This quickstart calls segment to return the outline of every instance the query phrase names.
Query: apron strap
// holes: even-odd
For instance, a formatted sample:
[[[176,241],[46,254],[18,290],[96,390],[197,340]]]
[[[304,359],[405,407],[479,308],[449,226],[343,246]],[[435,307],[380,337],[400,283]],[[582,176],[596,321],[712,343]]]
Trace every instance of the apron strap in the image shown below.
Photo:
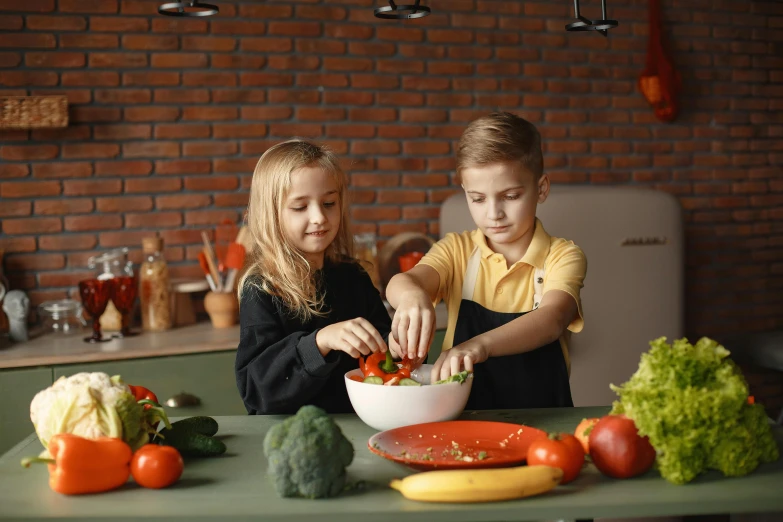
[[[476,282],[480,265],[481,257],[481,253],[480,248],[476,247],[469,258],[467,264],[462,290],[462,299],[472,301]]]
[[[462,299],[472,301],[476,282],[480,265],[481,257],[481,253],[480,248],[476,247],[469,258],[467,264],[462,290]],[[535,268],[534,279],[534,301],[533,310],[537,309],[541,302],[543,295],[543,288],[545,268]]]

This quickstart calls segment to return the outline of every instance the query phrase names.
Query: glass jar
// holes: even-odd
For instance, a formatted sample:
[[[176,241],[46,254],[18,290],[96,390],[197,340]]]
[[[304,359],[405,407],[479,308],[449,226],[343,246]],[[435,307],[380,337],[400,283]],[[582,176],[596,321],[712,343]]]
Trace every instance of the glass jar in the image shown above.
[[[82,305],[77,301],[70,299],[64,299],[62,300],[54,300],[41,303],[38,308],[38,314],[45,331],[43,332],[61,335],[79,334],[87,324],[82,314]]]
[[[375,287],[380,291],[381,287],[380,279],[377,256],[377,243],[375,233],[369,232],[354,235],[355,256],[361,265],[367,272],[370,276]]]
[[[142,316],[142,329],[152,331],[161,331],[171,328],[169,281],[169,274],[167,265],[162,253],[163,247],[163,239],[158,237],[149,237],[142,240],[142,247],[144,258],[139,271],[141,308]]]
[[[96,271],[96,278],[99,280],[106,280],[124,276],[133,277],[133,265],[128,259],[128,248],[123,247],[107,251],[99,255],[88,258],[88,268]],[[102,330],[115,332],[121,330],[122,326],[122,314],[110,299],[104,312],[100,318],[100,325]]]

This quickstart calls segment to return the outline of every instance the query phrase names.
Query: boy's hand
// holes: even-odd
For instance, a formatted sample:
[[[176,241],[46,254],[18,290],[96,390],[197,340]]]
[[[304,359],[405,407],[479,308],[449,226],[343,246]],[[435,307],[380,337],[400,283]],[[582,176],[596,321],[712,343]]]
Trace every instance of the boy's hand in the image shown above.
[[[433,367],[431,374],[431,382],[446,379],[452,375],[460,373],[463,369],[472,373],[475,364],[481,363],[487,360],[489,356],[489,350],[474,340],[469,340],[461,344],[443,352],[441,354]]]
[[[404,358],[405,355],[402,351],[398,343],[394,339],[393,335],[389,335],[388,342],[388,348],[391,353],[396,360],[400,360]],[[424,356],[416,359],[409,359],[410,363],[411,369],[417,368],[426,361],[427,355],[426,353]]]
[[[387,346],[377,329],[368,321],[362,317],[333,324],[318,331],[316,335],[316,344],[324,357],[331,350],[343,351],[354,358],[378,352],[386,352]]]
[[[409,291],[401,297],[399,305],[395,312],[392,324],[391,335],[399,345],[400,354],[396,354],[401,357],[406,355],[411,360],[421,359],[426,355],[435,332],[435,324],[436,318],[434,308],[431,301],[424,291]]]

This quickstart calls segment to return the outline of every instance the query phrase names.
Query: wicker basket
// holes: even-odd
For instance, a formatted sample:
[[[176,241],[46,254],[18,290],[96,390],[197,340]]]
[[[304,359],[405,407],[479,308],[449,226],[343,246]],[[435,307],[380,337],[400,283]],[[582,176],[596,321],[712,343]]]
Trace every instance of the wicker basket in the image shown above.
[[[11,129],[54,128],[62,128],[68,126],[68,104],[66,96],[10,96],[8,97],[0,97],[0,128]]]

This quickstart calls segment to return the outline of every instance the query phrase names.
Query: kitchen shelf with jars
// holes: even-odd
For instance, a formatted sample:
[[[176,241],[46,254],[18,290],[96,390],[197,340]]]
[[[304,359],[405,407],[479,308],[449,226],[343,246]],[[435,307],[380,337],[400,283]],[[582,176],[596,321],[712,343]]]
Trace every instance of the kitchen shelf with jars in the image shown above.
[[[171,416],[194,415],[236,415],[246,413],[237,389],[234,376],[234,360],[240,332],[235,318],[223,318],[219,328],[211,321],[197,322],[194,303],[211,290],[206,279],[186,280],[171,280],[163,253],[165,246],[161,237],[147,237],[142,242],[143,259],[137,267],[129,260],[127,248],[110,250],[91,257],[87,262],[93,276],[78,283],[78,298],[43,302],[37,308],[38,322],[29,332],[0,334],[0,392],[9,397],[0,408],[0,454],[33,431],[29,416],[29,405],[35,393],[49,386],[60,377],[82,372],[104,372],[155,390]]]
[[[142,241],[143,258],[137,267],[129,260],[127,248],[109,250],[87,260],[94,277],[80,281],[78,298],[45,302],[37,308],[39,323],[26,341],[9,343],[6,338],[0,350],[0,392],[6,399],[0,409],[0,455],[33,431],[29,416],[29,405],[34,395],[61,377],[81,372],[105,372],[154,390],[171,416],[212,415],[244,415],[246,411],[236,386],[234,367],[235,351],[240,339],[234,286],[245,257],[237,245],[242,244],[243,232],[230,234],[234,240],[212,246],[206,237],[200,261],[206,277],[199,280],[171,280],[164,256],[165,244],[161,238],[149,237]],[[431,238],[400,236],[377,250],[375,236],[357,236],[357,256],[372,275],[375,283],[382,288],[391,276],[416,263],[421,256],[411,255],[429,248]],[[439,354],[446,322],[445,306],[436,307],[438,329],[430,351],[431,359]],[[211,320],[197,323],[194,302],[210,298],[213,303],[203,302]],[[233,245],[235,260],[229,255]]]

